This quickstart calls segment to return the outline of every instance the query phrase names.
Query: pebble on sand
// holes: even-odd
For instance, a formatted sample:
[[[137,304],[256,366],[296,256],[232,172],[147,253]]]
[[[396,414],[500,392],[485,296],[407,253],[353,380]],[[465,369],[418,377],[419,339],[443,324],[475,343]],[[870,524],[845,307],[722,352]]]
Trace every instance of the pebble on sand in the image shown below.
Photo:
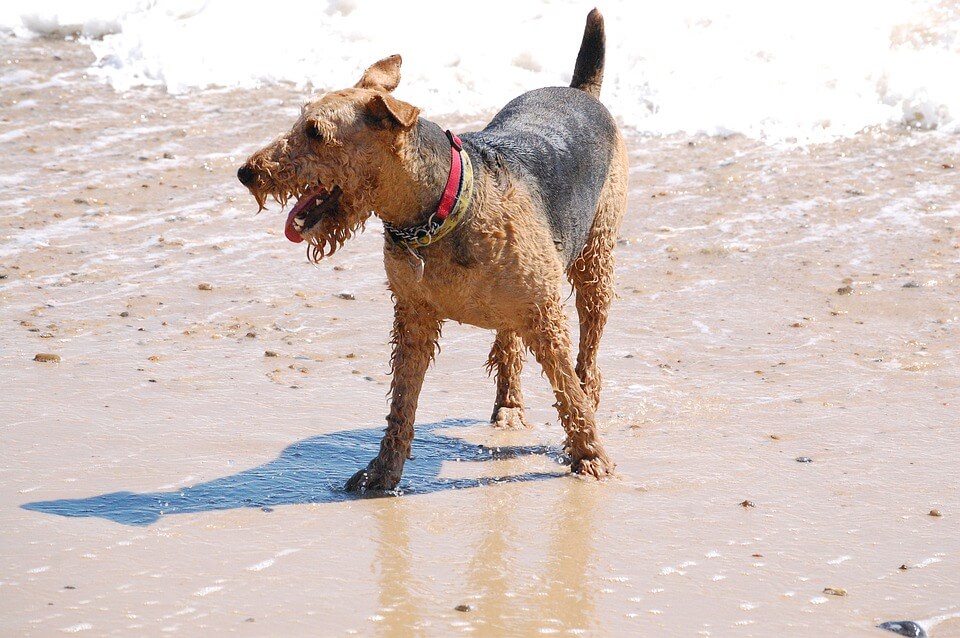
[[[848,593],[846,589],[836,587],[828,586],[823,589],[823,593],[830,595],[837,596],[847,596]]]
[[[889,621],[880,624],[878,627],[902,636],[906,636],[914,638],[927,638],[927,634],[921,625],[913,621]]]
[[[267,350],[264,354],[265,357],[279,357],[279,353],[276,352],[271,350]]]
[[[745,508],[752,507],[756,507],[755,503],[749,500],[745,500],[738,504]]]
[[[461,604],[457,605],[454,609],[457,611],[462,612],[468,612],[472,610],[472,607],[468,604]]]
[[[61,362],[61,358],[59,355],[50,353],[39,353],[34,356],[34,361],[46,363],[57,363]]]
[[[213,286],[209,283],[203,282],[198,285],[198,289],[204,291],[209,291],[213,290]]]
[[[338,297],[345,300],[355,300],[356,298],[354,293],[348,292],[342,292],[335,295]]]
[[[931,509],[929,513],[929,516],[934,517],[942,517],[942,512],[938,509]]]

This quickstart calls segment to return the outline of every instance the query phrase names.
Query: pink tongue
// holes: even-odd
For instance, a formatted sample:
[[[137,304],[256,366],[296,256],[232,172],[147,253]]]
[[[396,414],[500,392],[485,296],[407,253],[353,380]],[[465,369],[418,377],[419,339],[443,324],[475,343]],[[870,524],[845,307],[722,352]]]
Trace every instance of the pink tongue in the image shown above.
[[[284,232],[287,239],[292,242],[297,243],[304,241],[301,235],[293,226],[293,221],[296,215],[299,211],[295,208],[291,210],[286,221]]]
[[[295,243],[300,243],[305,240],[293,226],[293,222],[296,216],[306,208],[315,203],[317,198],[326,191],[322,187],[318,187],[305,194],[298,200],[289,213],[285,225],[285,235],[288,240]]]

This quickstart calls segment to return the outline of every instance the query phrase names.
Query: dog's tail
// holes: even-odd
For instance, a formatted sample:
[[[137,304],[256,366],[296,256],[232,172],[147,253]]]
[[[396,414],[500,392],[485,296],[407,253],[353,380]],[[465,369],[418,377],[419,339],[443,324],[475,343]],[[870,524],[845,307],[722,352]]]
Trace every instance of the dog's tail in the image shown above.
[[[587,16],[583,38],[576,62],[570,87],[580,89],[599,99],[603,77],[605,56],[605,38],[603,17],[595,7]]]

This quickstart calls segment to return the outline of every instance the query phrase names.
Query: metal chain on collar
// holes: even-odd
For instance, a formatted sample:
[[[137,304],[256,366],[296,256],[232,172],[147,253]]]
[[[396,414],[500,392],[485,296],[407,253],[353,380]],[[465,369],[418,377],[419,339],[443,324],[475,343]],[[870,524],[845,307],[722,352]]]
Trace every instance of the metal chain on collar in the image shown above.
[[[458,137],[447,130],[447,136],[451,144],[451,171],[442,197],[437,209],[424,224],[403,228],[399,228],[385,220],[382,221],[386,234],[392,243],[403,248],[407,251],[418,282],[422,280],[425,267],[425,262],[419,251],[442,238],[456,227],[469,207],[473,190],[473,172],[469,157],[464,150]]]
[[[404,228],[398,228],[386,221],[382,222],[384,227],[394,240],[400,243],[410,244],[420,247],[426,246],[430,244],[433,237],[443,224],[444,220],[437,219],[435,214],[432,214],[425,224]]]

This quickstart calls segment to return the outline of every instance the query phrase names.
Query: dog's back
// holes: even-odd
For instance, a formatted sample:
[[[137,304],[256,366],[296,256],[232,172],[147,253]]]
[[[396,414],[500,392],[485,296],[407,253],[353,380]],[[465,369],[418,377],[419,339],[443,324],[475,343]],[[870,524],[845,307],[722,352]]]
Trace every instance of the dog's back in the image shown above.
[[[534,184],[555,243],[565,264],[569,265],[584,247],[620,135],[613,117],[598,100],[603,74],[605,44],[602,19],[595,9],[589,16],[570,87],[553,87],[534,90],[517,97],[505,106],[481,132],[463,135],[465,140],[492,171],[509,171],[525,182]]]

